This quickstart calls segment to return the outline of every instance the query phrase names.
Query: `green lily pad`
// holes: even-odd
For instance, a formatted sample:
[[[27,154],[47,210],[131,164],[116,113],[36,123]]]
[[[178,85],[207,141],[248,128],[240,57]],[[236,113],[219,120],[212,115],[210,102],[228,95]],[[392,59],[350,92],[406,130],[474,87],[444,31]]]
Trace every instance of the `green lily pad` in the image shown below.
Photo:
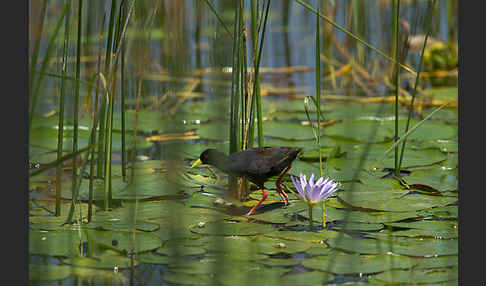
[[[346,220],[349,222],[356,222],[374,224],[378,224],[403,220],[405,219],[414,218],[418,216],[417,211],[401,212],[396,212],[372,211],[374,212],[340,209],[339,209],[326,205],[326,217],[329,221],[340,220],[338,221]],[[319,223],[321,221],[320,216],[318,216],[316,211],[313,216]],[[301,214],[307,218],[309,217],[305,212]]]
[[[426,237],[440,239],[449,239],[458,238],[458,232],[451,230],[434,230],[412,229],[408,229],[404,230],[400,230],[389,232],[372,233],[365,235],[368,237],[382,238],[385,239],[389,236],[407,237],[422,238]]]
[[[287,240],[301,241],[305,242],[314,243],[321,245],[330,238],[339,236],[337,235],[339,234],[335,231],[322,230],[317,232],[303,231],[276,231],[264,234],[264,236],[274,238],[279,238]]]
[[[444,191],[457,190],[458,184],[458,169],[446,169],[446,170],[435,168],[426,169],[414,170],[410,175],[405,178],[408,185],[417,184],[426,185],[435,189],[439,191]]]
[[[315,140],[311,139],[305,140],[287,140],[276,138],[268,139],[270,138],[264,138],[264,145],[267,146],[281,146],[294,147],[301,148],[305,150],[311,149],[315,149],[317,148],[317,144]],[[336,143],[330,139],[326,137],[321,137],[321,147],[331,147],[336,146]]]
[[[421,217],[433,217],[441,219],[457,219],[458,215],[458,206],[456,205],[454,206],[449,206],[432,208],[427,210],[419,211],[418,214]]]
[[[362,191],[340,192],[338,195],[340,199],[353,206],[368,209],[386,211],[408,211],[421,210],[440,206],[444,206],[455,202],[458,198],[451,197],[426,195],[417,193],[410,193],[409,190],[389,190],[373,191]]]
[[[302,263],[302,260],[295,259],[289,258],[269,258],[259,261],[262,264],[268,266],[293,266],[298,265]]]
[[[344,230],[348,230],[367,231],[376,231],[380,230],[384,228],[384,225],[380,223],[373,223],[353,222],[344,222],[344,223],[337,225],[333,225],[333,229]]]
[[[438,231],[453,230],[457,231],[458,223],[457,221],[447,221],[427,220],[420,220],[422,221],[406,222],[396,222],[386,223],[386,225],[396,227],[409,228],[425,230],[434,230]]]
[[[43,265],[29,264],[29,281],[40,280],[61,280],[66,278],[71,275],[71,267],[64,265]]]
[[[215,140],[224,141],[229,140],[229,123],[213,122],[211,123],[201,124],[194,127],[198,129],[197,130],[196,132],[200,137],[204,139]]]
[[[201,247],[191,246],[185,246],[177,249],[173,247],[167,247],[163,247],[156,250],[156,253],[163,254],[169,256],[180,255],[180,256],[204,254],[206,251],[205,249]]]
[[[415,260],[409,257],[398,255],[383,254],[375,255],[363,255],[340,253],[336,253],[307,259],[302,263],[307,268],[330,272],[337,274],[372,273],[380,272],[392,269],[397,269],[402,268],[406,269],[411,267],[415,264]]]
[[[458,277],[458,271],[457,266],[453,268],[436,269],[428,270],[392,270],[377,274],[373,276],[373,279],[384,281],[388,283],[408,283],[410,282],[423,284],[424,283],[435,283],[451,281],[457,281]]]
[[[156,255],[152,253],[144,253],[137,256],[137,260],[140,262],[152,264],[169,264],[170,260],[168,256],[164,255]]]
[[[331,247],[353,252],[364,254],[387,254],[388,252],[410,256],[424,257],[457,254],[457,240],[425,239],[404,238],[391,236],[381,239],[362,239],[348,237],[334,238],[329,239],[328,243]]]
[[[112,270],[116,267],[120,268],[129,268],[131,263],[131,258],[127,257],[112,255],[102,255],[98,257],[72,257],[63,259],[62,261],[67,264],[80,267],[98,268],[103,269],[108,269]],[[138,261],[134,259],[134,266],[138,265]]]
[[[301,124],[281,122],[274,121],[270,121],[265,123],[263,131],[264,136],[266,136],[284,139],[291,140],[303,140],[314,139],[313,131],[311,126],[306,126]]]
[[[40,127],[31,129],[29,136],[29,144],[32,146],[43,148],[47,150],[56,150],[58,141],[58,136],[57,123],[52,127]],[[87,147],[89,143],[90,132],[84,129],[80,129],[78,133],[78,148],[81,149]],[[63,133],[63,141],[64,151],[71,152],[73,137],[72,130],[66,130]],[[121,151],[121,141],[122,137],[120,132],[112,132],[112,152],[117,152]],[[153,146],[151,142],[145,140],[143,137],[137,136],[137,149],[144,149]],[[132,146],[133,142],[133,133],[127,132],[126,141],[127,146]]]
[[[35,254],[57,256],[76,256],[80,254],[79,246],[83,240],[79,236],[78,231],[67,230],[45,231],[34,231],[30,230],[29,233],[29,254]]]
[[[176,284],[177,285],[199,285],[203,286],[206,285],[210,285],[212,280],[211,276],[206,274],[198,274],[178,273],[169,273],[164,275],[162,279],[167,282]]]
[[[367,142],[372,143],[390,141],[394,136],[394,120],[385,120],[381,121],[367,120],[351,120],[330,126],[324,130],[327,136],[332,136],[348,138],[361,142]],[[453,126],[438,122],[427,121],[420,126],[412,133],[408,136],[408,140],[427,141],[442,139],[449,139],[457,137],[457,126]],[[403,134],[404,129],[405,131],[406,120],[399,120],[399,134]],[[420,121],[414,120],[410,120],[410,127],[414,126]]]
[[[429,141],[419,142],[417,147],[422,148],[436,148],[440,150],[442,152],[458,152],[458,144],[457,140],[432,140],[434,141]]]
[[[289,222],[291,218],[290,217],[291,214],[284,209],[277,209],[270,211],[259,214],[252,215],[252,218],[255,219],[262,221],[273,223],[284,223]]]
[[[388,149],[387,145],[379,145],[373,146],[368,149],[362,145],[356,145],[356,147],[352,152],[348,151],[344,157],[338,158],[329,158],[326,162],[326,166],[342,170],[353,170],[361,165],[363,169],[369,169],[376,168],[380,169],[385,168],[394,168],[394,154],[393,150],[384,157],[385,153]],[[418,150],[410,149],[405,150],[401,168],[409,168],[419,166],[425,166],[438,163],[447,159],[447,154],[444,153],[436,149],[422,149]],[[361,158],[366,154],[365,161],[361,164]]]
[[[280,253],[290,253],[303,252],[312,247],[311,243],[303,241],[289,240],[285,240],[276,238],[264,237],[253,237],[249,239],[256,246],[252,246],[258,250],[258,252],[263,253],[268,255]]]
[[[325,272],[315,271],[307,271],[309,272],[298,273],[294,273],[286,275],[283,278],[277,285],[288,285],[303,286],[310,285],[308,286],[315,285],[322,285],[322,283],[326,283],[334,279],[334,275]]]
[[[96,243],[98,245],[103,246],[121,251],[127,252],[128,253],[132,251],[133,246],[135,246],[134,252],[142,252],[152,250],[159,248],[162,244],[161,240],[155,235],[151,233],[142,232],[138,232],[134,235],[131,231],[108,231],[88,230],[87,234],[89,239]],[[135,239],[135,243],[133,243],[133,239]]]
[[[426,269],[441,268],[453,266],[458,266],[459,262],[458,256],[456,255],[449,255],[451,256],[447,256],[433,257],[420,259],[418,263],[414,268],[415,269]]]
[[[270,232],[275,230],[275,228],[269,225],[245,222],[218,222],[214,223],[207,223],[203,228],[196,226],[190,229],[195,233],[213,235],[221,235],[225,236],[236,235],[253,235],[265,233]]]

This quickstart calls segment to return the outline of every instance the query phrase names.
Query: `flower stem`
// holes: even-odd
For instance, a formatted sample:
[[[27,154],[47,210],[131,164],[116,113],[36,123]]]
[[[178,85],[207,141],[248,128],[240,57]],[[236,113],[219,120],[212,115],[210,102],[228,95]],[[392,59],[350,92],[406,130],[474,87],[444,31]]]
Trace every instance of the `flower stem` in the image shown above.
[[[323,229],[326,229],[326,225],[325,212],[325,200],[323,200],[322,203],[322,223]]]
[[[312,210],[313,206],[312,204],[308,204],[309,216],[310,223],[309,228],[310,226],[310,231],[314,230],[313,229],[313,219],[312,212],[313,214]]]

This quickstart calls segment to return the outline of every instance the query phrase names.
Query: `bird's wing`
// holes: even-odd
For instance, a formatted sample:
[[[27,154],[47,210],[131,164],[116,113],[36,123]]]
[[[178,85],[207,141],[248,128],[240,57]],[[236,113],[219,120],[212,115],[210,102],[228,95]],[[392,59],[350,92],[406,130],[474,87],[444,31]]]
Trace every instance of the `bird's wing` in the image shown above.
[[[248,173],[258,175],[269,174],[278,175],[279,172],[275,168],[281,164],[286,160],[285,154],[275,153],[262,153],[261,155],[254,159],[250,162],[248,162]]]

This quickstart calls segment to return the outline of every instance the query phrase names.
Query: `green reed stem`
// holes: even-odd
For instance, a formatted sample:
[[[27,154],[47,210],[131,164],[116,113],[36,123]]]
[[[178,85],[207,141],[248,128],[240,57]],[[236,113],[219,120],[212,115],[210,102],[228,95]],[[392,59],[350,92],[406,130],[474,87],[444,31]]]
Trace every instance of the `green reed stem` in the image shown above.
[[[125,64],[126,58],[126,43],[124,38],[122,38],[121,57],[121,104],[121,146],[122,150],[121,157],[121,165],[122,177],[125,182],[126,178],[126,160],[127,162],[126,153],[126,112],[125,99],[127,95],[126,84],[126,74],[125,76],[126,70]],[[126,4],[123,9],[125,16],[127,12]]]
[[[103,164],[104,155],[102,150],[106,149],[105,137],[106,103],[106,98],[102,97],[101,105],[100,124],[98,132],[98,137],[101,144],[98,150],[97,175],[100,178],[105,176]],[[111,4],[110,17],[108,28],[108,34],[107,39],[105,59],[104,72],[106,78],[109,78],[109,68],[111,63],[112,55],[113,37],[115,26],[115,17],[117,4],[117,0],[113,0]]]
[[[94,110],[95,114],[95,120],[94,120],[92,132],[95,132],[95,136],[93,138],[93,145],[97,144],[96,143],[96,128],[98,127],[100,114],[101,114],[101,110],[99,110],[99,101],[100,103],[99,91],[100,83],[102,75],[101,70],[101,62],[102,46],[101,42],[103,32],[101,30],[99,37],[98,57],[97,66],[97,73],[94,75],[97,77],[95,91],[95,106]],[[90,222],[92,217],[92,211],[94,186],[94,169],[96,164],[95,159],[95,155],[97,150],[94,147],[91,151],[90,164],[89,187],[88,202],[88,222]],[[91,94],[91,91],[88,93]]]
[[[383,155],[380,159],[376,160],[377,164],[383,161],[391,150],[392,150],[401,143],[411,134],[427,120],[440,110],[451,103],[452,102],[447,102],[436,109],[429,114],[423,119],[411,128],[403,135],[402,135],[398,141],[397,141],[385,151]],[[373,165],[372,170],[374,167]]]
[[[248,67],[247,58],[247,40],[246,35],[247,35],[245,22],[244,9],[245,5],[244,0],[239,0],[240,8],[240,25],[241,27],[240,32],[241,36],[240,43],[240,64],[242,81],[241,92],[242,106],[243,124],[241,132],[242,134],[242,149],[244,150],[248,148],[249,139],[250,131],[250,107],[251,103],[250,99],[250,95],[248,91],[248,74],[247,65]]]
[[[34,72],[36,69],[40,44],[40,42],[42,38],[44,23],[45,16],[46,14],[47,0],[43,0],[42,5],[39,21],[38,35],[34,44],[33,53],[32,51],[30,70],[29,86],[29,90],[30,98],[32,98],[33,85],[34,81],[35,74]]]
[[[255,96],[256,94],[257,116],[258,146],[262,148],[264,144],[263,139],[264,139],[263,134],[263,120],[261,102],[261,96],[259,90],[259,70],[262,51],[264,42],[266,26],[268,17],[268,13],[271,1],[268,0],[263,21],[263,26],[260,44],[259,47],[257,60],[256,58],[255,63],[255,81],[253,86],[253,90],[252,94]],[[257,83],[258,80],[258,85]]]
[[[239,49],[240,35],[239,31],[240,27],[240,11],[239,13],[240,6],[237,2],[235,5],[234,36],[233,47],[232,72],[231,98],[230,119],[230,128],[229,137],[230,135],[229,154],[234,153],[240,151],[240,146],[239,133],[240,127],[239,104],[241,100],[240,95],[240,72]]]
[[[70,23],[70,19],[69,14],[66,18],[65,25],[65,32],[63,46],[62,62],[61,75],[60,97],[59,102],[59,111],[58,134],[57,158],[58,160],[62,157],[63,151],[63,145],[64,123],[64,113],[66,81],[64,77],[67,73],[67,65],[70,29],[69,30]],[[56,201],[55,210],[56,216],[61,216],[61,180],[62,164],[58,164],[56,168]]]
[[[351,32],[337,24],[326,16],[320,13],[309,5],[301,0],[294,0],[298,3],[310,11],[318,15],[328,23],[330,24],[337,29],[341,31],[353,39],[359,42],[377,53],[381,56],[395,64],[399,64],[402,68],[415,75],[416,73],[413,69],[403,64],[399,63],[394,59],[365,41]]]
[[[222,18],[216,10],[212,4],[209,0],[204,0],[207,5],[208,5],[211,10],[215,15],[220,23],[228,34],[234,39],[233,33],[232,35],[229,28],[227,25],[226,25]]]
[[[315,44],[315,77],[316,107],[319,112],[316,112],[317,128],[317,146],[319,154],[319,158],[320,174],[321,178],[323,176],[322,163],[322,157],[320,145],[320,113],[321,93],[320,78],[321,80],[320,67],[320,25],[319,16],[316,16],[316,21]]]
[[[111,161],[112,153],[111,155],[112,145],[113,119],[113,115],[115,94],[115,80],[114,80],[111,87],[110,91],[108,95],[108,114],[106,130],[105,153],[105,172],[104,191],[105,195],[104,210],[107,210],[111,205],[112,201],[111,178]]]
[[[400,0],[394,0],[394,13],[395,17],[394,24],[394,37],[395,43],[394,47],[395,57],[396,63],[398,63],[399,59],[399,20],[400,4]],[[398,113],[399,103],[398,99],[399,95],[399,75],[400,69],[399,65],[395,64],[395,123],[394,138],[394,142],[398,141],[399,126],[398,123]],[[399,150],[398,145],[395,148],[395,175],[398,179],[400,176],[399,167]]]
[[[72,152],[75,153],[78,148],[79,119],[79,99],[80,85],[79,81],[80,77],[81,53],[81,44],[82,18],[82,10],[83,0],[79,0],[78,5],[77,41],[76,56],[76,73],[75,71],[76,84],[74,98],[74,103],[73,136],[73,141]],[[72,194],[73,207],[76,197],[74,197],[76,187],[77,169],[77,157],[73,160],[72,169]]]
[[[93,209],[93,199],[94,185],[93,187],[95,160],[94,161],[95,153],[96,148],[93,148],[90,153],[90,163],[88,195],[88,222],[91,222]],[[95,106],[94,107],[94,118],[91,131],[90,138],[90,145],[94,146],[96,143],[96,128],[98,125],[99,112],[98,107],[99,99],[98,92],[96,92],[94,102]],[[98,61],[98,73],[93,76],[93,81],[95,80],[95,76],[99,74],[100,61]],[[96,90],[98,88],[99,84],[97,80]],[[91,89],[89,93],[91,95]]]
[[[417,70],[417,74],[415,79],[414,88],[412,92],[412,96],[410,105],[406,124],[405,129],[406,134],[408,132],[411,119],[413,112],[414,104],[420,77],[423,61],[423,57],[425,50],[428,38],[430,34],[432,23],[432,16],[435,8],[436,0],[433,0],[431,5],[428,20],[429,18],[429,22],[427,26],[427,30],[421,52],[420,56],[419,65]],[[406,138],[404,138],[402,143],[400,156],[398,166],[398,173],[401,167],[404,153],[406,144]]]
[[[62,164],[64,162],[68,160],[70,160],[79,155],[91,149],[94,146],[88,146],[81,149],[80,149],[75,153],[70,153],[63,156],[61,158],[41,165],[41,168],[37,169],[35,169],[35,171],[30,172],[29,175],[30,178],[50,169],[57,167],[58,164]]]
[[[54,29],[53,33],[51,37],[43,59],[38,79],[37,79],[35,87],[31,87],[32,91],[29,102],[30,103],[29,118],[29,133],[31,128],[33,118],[38,95],[43,82],[44,74],[49,64],[51,53],[52,53],[55,41],[65,16],[66,12],[70,13],[70,2],[68,1],[65,6],[57,23]],[[32,85],[34,82],[32,78]]]
[[[319,163],[320,177],[323,177],[322,154],[321,149],[320,134],[320,114],[321,92],[320,79],[321,81],[320,64],[320,24],[319,17],[320,16],[316,15],[316,21],[315,44],[315,73],[316,105],[317,113],[316,111],[317,129],[317,147],[319,155]],[[324,211],[323,211],[322,224],[325,228],[325,219],[324,215],[325,215]],[[325,209],[325,202],[323,199],[322,204],[323,210]]]

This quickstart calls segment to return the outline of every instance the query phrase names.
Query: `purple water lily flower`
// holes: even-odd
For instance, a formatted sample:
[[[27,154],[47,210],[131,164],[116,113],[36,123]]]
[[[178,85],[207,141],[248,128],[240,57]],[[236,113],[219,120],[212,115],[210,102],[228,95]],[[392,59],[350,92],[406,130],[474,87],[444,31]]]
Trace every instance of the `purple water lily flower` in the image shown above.
[[[298,191],[301,198],[310,204],[315,204],[329,197],[338,190],[337,185],[338,187],[339,183],[334,181],[329,178],[325,178],[321,177],[314,183],[314,174],[311,175],[308,182],[306,176],[300,173],[300,180],[291,176],[291,180]]]

